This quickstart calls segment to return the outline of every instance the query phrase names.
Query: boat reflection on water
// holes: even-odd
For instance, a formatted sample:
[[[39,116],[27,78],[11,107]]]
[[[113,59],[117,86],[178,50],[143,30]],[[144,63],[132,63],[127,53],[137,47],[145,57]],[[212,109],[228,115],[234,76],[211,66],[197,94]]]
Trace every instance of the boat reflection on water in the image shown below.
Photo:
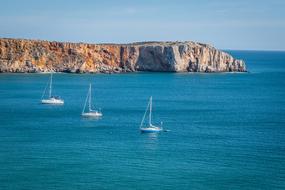
[[[158,133],[140,133],[145,135],[150,139],[155,139],[155,141],[158,137]]]
[[[159,137],[158,139],[159,133],[140,133],[142,137],[142,145],[145,150],[148,150],[153,151],[158,149],[159,143]]]

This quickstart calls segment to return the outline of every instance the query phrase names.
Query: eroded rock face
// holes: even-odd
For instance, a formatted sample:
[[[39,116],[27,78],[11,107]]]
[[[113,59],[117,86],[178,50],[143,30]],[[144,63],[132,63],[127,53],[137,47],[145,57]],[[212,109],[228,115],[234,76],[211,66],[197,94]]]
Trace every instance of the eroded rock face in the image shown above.
[[[0,72],[62,72],[83,73],[87,72],[94,73],[101,72],[105,73],[122,72],[147,71],[178,72],[245,72],[246,68],[245,63],[241,60],[234,59],[231,55],[216,49],[211,46],[204,44],[192,42],[147,42],[128,44],[99,44],[67,43],[31,40],[11,39],[0,39]]]

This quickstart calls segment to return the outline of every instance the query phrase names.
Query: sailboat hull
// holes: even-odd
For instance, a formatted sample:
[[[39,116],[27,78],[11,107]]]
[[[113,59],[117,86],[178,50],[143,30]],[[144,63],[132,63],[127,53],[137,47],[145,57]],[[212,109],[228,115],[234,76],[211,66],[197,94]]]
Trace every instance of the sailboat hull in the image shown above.
[[[162,131],[162,128],[156,127],[147,127],[143,128],[140,128],[140,131],[143,133],[156,133]]]
[[[49,99],[45,99],[41,100],[41,103],[44,104],[61,105],[65,104],[64,103],[64,100],[60,99],[50,98]]]
[[[85,112],[87,113],[82,113],[82,117],[90,117],[88,118],[93,117],[97,117],[97,118],[102,116],[102,113],[98,112]]]

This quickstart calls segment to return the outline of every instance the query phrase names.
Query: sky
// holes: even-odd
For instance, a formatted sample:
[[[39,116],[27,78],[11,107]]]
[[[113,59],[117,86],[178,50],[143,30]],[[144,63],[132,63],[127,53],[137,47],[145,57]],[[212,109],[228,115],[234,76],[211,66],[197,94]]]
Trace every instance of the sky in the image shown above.
[[[139,0],[41,0],[0,0],[0,38],[15,38],[38,39],[56,41],[83,42],[94,43],[123,43],[143,41],[195,41],[210,44],[220,49],[253,50],[285,50],[285,0]]]

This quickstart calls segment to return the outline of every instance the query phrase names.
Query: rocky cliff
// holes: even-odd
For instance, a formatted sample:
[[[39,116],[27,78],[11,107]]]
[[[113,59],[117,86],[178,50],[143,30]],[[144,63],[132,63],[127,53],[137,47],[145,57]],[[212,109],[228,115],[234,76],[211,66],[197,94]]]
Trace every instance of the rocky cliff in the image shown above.
[[[92,73],[101,72],[105,73],[120,72],[147,71],[178,72],[246,72],[245,63],[241,60],[234,59],[232,56],[224,52],[220,51],[209,45],[193,42],[147,42],[127,44],[98,44],[70,43],[54,42],[34,40],[10,39],[0,39],[0,72],[70,72],[83,73],[88,72]]]

